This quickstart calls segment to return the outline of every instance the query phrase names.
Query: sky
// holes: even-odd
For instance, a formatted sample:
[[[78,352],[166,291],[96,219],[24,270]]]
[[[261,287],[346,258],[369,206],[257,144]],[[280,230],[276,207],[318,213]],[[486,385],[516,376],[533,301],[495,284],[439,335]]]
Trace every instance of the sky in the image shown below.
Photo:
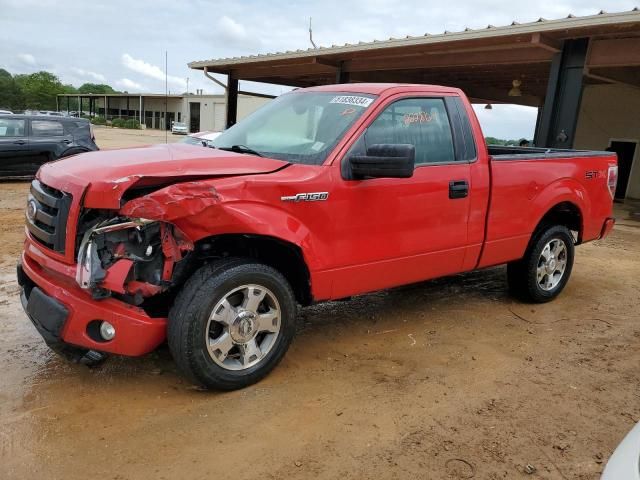
[[[190,92],[203,88],[205,93],[221,93],[221,88],[205,78],[201,71],[190,70],[186,65],[189,61],[310,48],[307,23],[312,16],[315,43],[322,46],[424,34],[510,24],[514,20],[523,23],[541,18],[552,19],[566,17],[569,13],[579,16],[594,14],[603,9],[612,12],[631,10],[639,0],[540,0],[536,1],[500,0],[460,0],[456,1],[408,0],[299,0],[294,2],[278,0],[0,0],[0,67],[14,74],[45,70],[55,73],[63,82],[79,86],[84,83],[108,83],[120,91],[164,93],[165,50],[168,55],[168,88],[173,93],[186,92],[188,79]],[[537,109],[511,105],[495,105],[491,111],[479,106],[476,110],[486,135],[502,138],[532,138]],[[241,82],[241,89],[276,94],[289,90],[284,87]]]

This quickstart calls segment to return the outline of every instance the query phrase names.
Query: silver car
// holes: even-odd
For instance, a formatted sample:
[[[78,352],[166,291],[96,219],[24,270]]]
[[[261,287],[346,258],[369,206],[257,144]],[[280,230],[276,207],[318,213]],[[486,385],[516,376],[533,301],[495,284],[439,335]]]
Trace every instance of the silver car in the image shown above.
[[[190,134],[183,139],[178,142],[185,143],[193,145],[199,145],[209,147],[213,147],[215,146],[213,142],[222,132],[205,131],[201,132],[195,133]]]
[[[640,423],[638,423],[626,436],[618,446],[610,458],[602,474],[601,480],[640,480]]]
[[[172,125],[171,130],[172,134],[182,134],[186,135],[189,133],[188,130],[186,123],[180,122],[172,122]]]

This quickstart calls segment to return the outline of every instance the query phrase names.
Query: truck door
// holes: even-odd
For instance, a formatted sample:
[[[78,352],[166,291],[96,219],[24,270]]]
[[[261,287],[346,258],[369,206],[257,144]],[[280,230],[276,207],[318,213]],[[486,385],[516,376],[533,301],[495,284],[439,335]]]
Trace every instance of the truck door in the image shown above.
[[[469,215],[470,162],[456,145],[453,127],[460,120],[454,104],[442,97],[413,97],[392,100],[372,122],[343,158],[339,195],[345,199],[335,211],[335,257],[337,269],[333,284],[333,297],[342,297],[358,291],[380,289],[463,271]],[[416,150],[415,171],[412,179],[382,178],[359,180],[344,179],[344,165],[351,153],[364,154],[368,146],[375,144],[413,144]]]
[[[23,164],[29,160],[30,152],[25,119],[6,118],[0,118],[0,176],[15,176],[22,175],[21,170]]]

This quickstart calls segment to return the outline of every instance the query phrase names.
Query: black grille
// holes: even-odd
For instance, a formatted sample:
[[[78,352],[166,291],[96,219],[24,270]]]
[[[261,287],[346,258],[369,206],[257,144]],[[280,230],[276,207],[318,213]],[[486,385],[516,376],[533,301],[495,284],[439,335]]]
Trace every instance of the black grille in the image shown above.
[[[33,180],[31,186],[27,209],[27,227],[32,236],[40,243],[50,249],[64,254],[67,221],[72,200],[71,195],[45,185],[37,180]]]

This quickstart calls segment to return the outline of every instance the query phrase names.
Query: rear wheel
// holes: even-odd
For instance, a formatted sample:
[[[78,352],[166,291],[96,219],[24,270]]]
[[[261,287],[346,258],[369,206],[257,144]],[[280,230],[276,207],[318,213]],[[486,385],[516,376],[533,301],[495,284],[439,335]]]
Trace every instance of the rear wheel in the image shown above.
[[[169,316],[168,341],[171,352],[180,370],[193,381],[207,388],[229,390],[241,388],[257,382],[270,372],[282,358],[289,347],[295,331],[296,303],[292,290],[286,279],[276,270],[266,265],[243,259],[225,259],[202,267],[187,282],[177,297]]]
[[[538,303],[548,302],[556,297],[564,288],[569,279],[572,269],[574,258],[574,244],[572,234],[566,227],[558,225],[539,230],[528,249],[524,258],[517,262],[510,263],[507,268],[508,280],[510,292],[522,300]]]

